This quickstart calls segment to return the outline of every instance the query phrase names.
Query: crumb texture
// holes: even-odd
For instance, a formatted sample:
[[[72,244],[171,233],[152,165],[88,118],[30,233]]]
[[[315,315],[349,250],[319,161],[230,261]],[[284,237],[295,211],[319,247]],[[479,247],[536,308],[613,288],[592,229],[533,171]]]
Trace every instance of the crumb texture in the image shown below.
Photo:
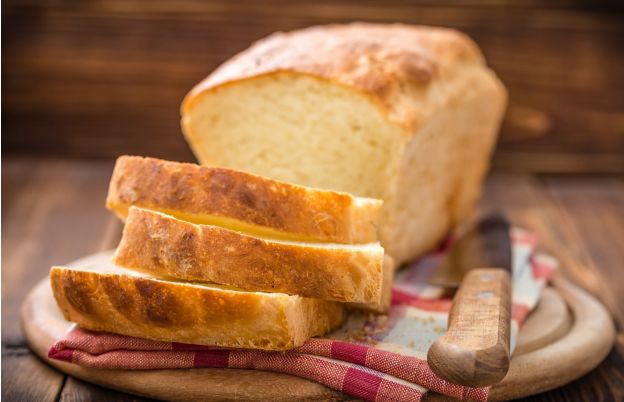
[[[182,125],[186,137],[201,163],[238,169],[290,182],[384,200],[378,232],[383,246],[399,265],[419,256],[434,247],[448,231],[466,219],[479,195],[506,103],[506,90],[494,73],[487,67],[479,50],[471,40],[457,31],[438,28],[357,23],[315,27],[288,33],[278,33],[265,38],[226,62],[188,94],[182,106]]]

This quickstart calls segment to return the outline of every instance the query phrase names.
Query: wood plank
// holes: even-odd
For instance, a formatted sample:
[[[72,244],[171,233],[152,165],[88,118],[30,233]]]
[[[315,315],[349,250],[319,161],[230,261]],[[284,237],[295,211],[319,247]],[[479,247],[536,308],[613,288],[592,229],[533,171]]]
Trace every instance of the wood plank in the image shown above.
[[[11,344],[20,344],[21,335],[18,326],[18,309],[27,291],[42,278],[46,276],[50,266],[70,261],[88,253],[110,248],[116,241],[121,229],[121,223],[103,207],[112,168],[112,161],[76,162],[49,159],[45,160],[4,158],[2,173],[2,191],[4,195],[2,206],[2,267],[2,341]],[[3,179],[16,175],[19,179]]]
[[[624,248],[616,246],[624,237],[624,181],[620,178],[606,178],[586,177],[582,178],[556,177],[547,177],[543,179],[548,193],[574,229],[586,250],[587,262],[599,277],[599,281],[596,285],[595,292],[602,295],[604,301],[611,311],[620,329],[624,330],[624,280],[612,280],[622,276],[624,271]],[[580,276],[590,275],[585,271],[578,271]],[[583,284],[591,279],[580,278]]]
[[[61,402],[83,402],[96,400],[100,402],[141,402],[156,401],[153,399],[145,398],[120,392],[85,382],[69,376],[58,399]]]
[[[2,178],[2,251],[2,358],[3,362],[2,379],[2,396],[8,400],[23,400],[52,401],[56,399],[61,390],[65,376],[48,366],[32,355],[25,344],[19,326],[19,309],[25,295],[35,283],[46,276],[50,265],[67,262],[86,253],[110,248],[118,237],[121,225],[103,207],[108,181],[112,167],[112,162],[79,162],[48,159],[16,158],[5,157],[3,161]]]
[[[624,160],[622,158],[622,153],[618,154],[602,153],[590,154],[568,153],[568,154],[557,152],[552,153],[548,152],[525,152],[515,151],[511,152],[505,151],[497,151],[493,156],[492,170],[526,174],[531,172],[550,173],[582,174],[589,172],[599,174],[618,174],[622,172]]]
[[[381,1],[296,3],[243,1],[239,2],[186,0],[181,2],[102,1],[92,0],[80,3],[64,2],[41,3],[11,2],[3,8],[6,14],[3,113],[12,135],[2,140],[9,151],[113,157],[121,153],[149,154],[183,160],[193,160],[179,130],[179,103],[188,90],[221,62],[274,30],[289,30],[314,24],[360,20],[415,23],[456,27],[471,35],[481,46],[489,62],[509,88],[511,104],[504,126],[495,165],[498,169],[547,172],[624,172],[624,137],[620,134],[624,117],[624,60],[622,7],[602,2],[580,6],[574,1],[560,1],[548,7],[529,1],[475,3],[471,2],[396,2],[391,6]]]
[[[44,363],[32,354],[28,348],[24,346],[16,347],[6,347],[2,346],[2,369],[1,378],[2,384],[1,399],[8,401],[34,401],[49,402],[56,401],[57,396],[61,390],[65,375]]]

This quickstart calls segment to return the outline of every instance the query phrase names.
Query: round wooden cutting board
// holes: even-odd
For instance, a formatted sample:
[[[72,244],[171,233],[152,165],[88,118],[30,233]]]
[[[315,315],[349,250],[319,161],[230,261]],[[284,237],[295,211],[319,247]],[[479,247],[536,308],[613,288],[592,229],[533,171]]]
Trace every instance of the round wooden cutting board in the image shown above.
[[[72,324],[64,320],[53,298],[48,279],[44,279],[30,292],[23,304],[21,314],[22,328],[31,348],[40,358],[65,373],[86,381],[134,394],[160,399],[183,401],[218,400],[290,401],[295,400],[340,400],[346,397],[317,383],[290,375],[252,370],[222,369],[132,370],[110,370],[92,369],[48,359],[47,352],[52,343],[66,332]],[[545,289],[539,305],[531,314],[520,332],[508,375],[490,391],[490,400],[506,400],[532,395],[564,385],[590,371],[604,359],[612,347],[615,337],[615,328],[609,315],[602,305],[591,296],[558,275],[553,282],[553,288]],[[107,252],[94,255],[80,261],[83,266],[91,265],[104,258],[111,258]],[[428,393],[427,400],[436,400],[444,397]]]

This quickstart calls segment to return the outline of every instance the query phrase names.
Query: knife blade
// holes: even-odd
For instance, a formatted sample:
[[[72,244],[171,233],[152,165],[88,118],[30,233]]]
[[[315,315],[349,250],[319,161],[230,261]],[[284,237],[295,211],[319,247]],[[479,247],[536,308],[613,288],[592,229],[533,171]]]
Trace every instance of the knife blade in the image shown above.
[[[478,267],[498,267],[511,271],[512,262],[511,251],[510,226],[506,218],[500,214],[491,214],[482,219],[468,231],[458,238],[444,257],[434,275],[430,280],[430,284],[451,288],[457,288],[467,272]]]
[[[437,272],[430,282],[447,287],[459,286],[454,298],[450,312],[447,332],[432,345],[428,352],[428,362],[432,370],[439,376],[453,383],[475,387],[485,386],[495,384],[504,378],[509,368],[510,355],[509,350],[511,295],[511,272],[512,266],[510,224],[500,213],[483,218],[479,223],[457,240],[443,259]]]

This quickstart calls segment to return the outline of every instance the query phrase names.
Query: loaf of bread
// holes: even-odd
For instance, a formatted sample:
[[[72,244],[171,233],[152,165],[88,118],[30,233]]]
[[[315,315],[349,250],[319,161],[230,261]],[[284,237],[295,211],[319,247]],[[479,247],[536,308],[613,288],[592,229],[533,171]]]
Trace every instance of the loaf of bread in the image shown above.
[[[161,280],[117,267],[101,267],[94,271],[54,266],[49,273],[54,296],[66,319],[88,329],[115,333],[154,340],[238,348],[249,348],[271,350],[284,350],[299,346],[310,337],[323,334],[339,326],[344,318],[344,309],[341,303],[305,298],[276,293],[243,292],[219,286]]]
[[[487,66],[479,49],[467,36],[450,29],[401,25],[355,24],[320,26],[287,33],[276,33],[258,42],[226,62],[189,92],[181,107],[183,132],[201,164],[239,169],[289,182],[384,200],[379,235],[385,250],[400,264],[432,248],[455,226],[467,217],[478,197],[506,104],[506,90],[497,77]]]
[[[248,291],[276,292],[328,300],[380,304],[382,291],[382,272],[384,249],[377,243],[350,245],[331,243],[307,243],[263,238],[211,225],[200,225],[180,220],[162,213],[133,207],[129,211],[121,240],[114,257],[114,264],[160,277],[170,277],[178,280],[208,282],[231,286]]]
[[[151,158],[123,156],[117,160],[110,183],[106,205],[125,221],[130,205],[163,212],[194,223],[215,225],[271,238],[348,243],[367,243],[377,241],[377,230],[381,201],[367,198],[357,198],[345,193],[308,188],[229,169],[204,167],[193,164],[172,162]]]

